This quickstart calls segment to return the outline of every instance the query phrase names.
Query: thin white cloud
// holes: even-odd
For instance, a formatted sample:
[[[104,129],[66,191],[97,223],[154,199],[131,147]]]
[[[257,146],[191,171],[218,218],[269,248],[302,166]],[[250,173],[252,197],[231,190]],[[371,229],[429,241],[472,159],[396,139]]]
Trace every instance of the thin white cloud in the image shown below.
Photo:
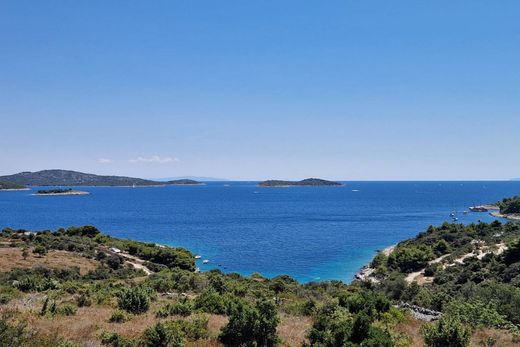
[[[178,162],[179,160],[178,158],[170,157],[161,157],[157,155],[154,155],[150,157],[141,157],[141,156],[136,158],[130,159],[129,160],[130,163],[155,163],[162,164],[167,163]]]
[[[105,164],[112,163],[112,160],[107,158],[100,158],[96,161],[101,164]]]

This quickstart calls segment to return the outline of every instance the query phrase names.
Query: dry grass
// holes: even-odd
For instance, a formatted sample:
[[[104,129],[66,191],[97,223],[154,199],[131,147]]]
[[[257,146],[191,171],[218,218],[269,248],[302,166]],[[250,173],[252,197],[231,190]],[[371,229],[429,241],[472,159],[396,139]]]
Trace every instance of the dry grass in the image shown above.
[[[80,268],[80,273],[85,274],[89,271],[95,269],[99,264],[97,261],[83,257],[75,253],[64,251],[52,250],[48,252],[48,254],[42,257],[34,255],[31,249],[28,249],[28,255],[26,259],[23,259],[22,254],[22,248],[18,247],[10,248],[4,247],[6,248],[0,248],[0,272],[7,272],[14,268],[29,268],[40,265],[55,269],[62,269],[76,266]]]
[[[471,339],[470,347],[477,347],[488,346],[484,342],[490,341],[494,341],[494,345],[492,346],[509,347],[520,346],[520,341],[514,341],[511,333],[507,331],[502,330],[490,329],[480,329],[474,333]]]
[[[284,346],[300,346],[307,341],[306,336],[308,332],[312,325],[312,320],[308,317],[293,316],[289,315],[281,314],[280,317],[280,323],[277,330],[280,337]]]
[[[399,324],[395,327],[396,331],[400,332],[404,334],[410,338],[411,343],[409,347],[424,347],[424,340],[422,335],[420,331],[421,327],[424,323],[418,320],[416,320],[408,316],[405,321]]]

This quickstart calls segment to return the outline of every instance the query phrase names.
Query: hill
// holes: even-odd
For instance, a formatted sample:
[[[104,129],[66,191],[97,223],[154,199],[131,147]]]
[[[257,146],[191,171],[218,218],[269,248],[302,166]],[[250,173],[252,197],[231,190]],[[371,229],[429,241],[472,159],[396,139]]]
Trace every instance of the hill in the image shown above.
[[[342,184],[338,182],[330,181],[325,180],[316,178],[310,178],[299,181],[273,180],[267,180],[259,183],[259,186],[266,187],[277,187],[298,186],[341,186]]]
[[[8,182],[19,185],[36,186],[134,186],[152,186],[163,185],[166,183],[142,179],[122,176],[105,176],[66,170],[53,169],[55,170],[46,170],[34,172],[23,172],[11,175],[4,176],[0,176],[0,181]]]
[[[171,185],[204,185],[204,183],[197,181],[189,179],[177,179],[179,180],[175,180],[167,181],[166,184]]]
[[[0,181],[0,190],[9,190],[20,189],[24,189],[27,188],[23,185],[10,182],[2,181]]]

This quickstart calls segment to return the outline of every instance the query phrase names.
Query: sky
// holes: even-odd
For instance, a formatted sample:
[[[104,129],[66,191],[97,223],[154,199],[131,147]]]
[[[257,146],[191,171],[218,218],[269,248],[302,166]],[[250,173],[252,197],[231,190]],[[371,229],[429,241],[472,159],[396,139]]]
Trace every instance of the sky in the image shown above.
[[[320,178],[348,180],[474,180],[520,178],[520,2],[503,0],[368,1],[292,1],[278,0],[244,1],[185,0],[151,1],[54,1],[0,0],[0,174],[58,168],[94,173],[154,178],[193,175],[243,180]]]

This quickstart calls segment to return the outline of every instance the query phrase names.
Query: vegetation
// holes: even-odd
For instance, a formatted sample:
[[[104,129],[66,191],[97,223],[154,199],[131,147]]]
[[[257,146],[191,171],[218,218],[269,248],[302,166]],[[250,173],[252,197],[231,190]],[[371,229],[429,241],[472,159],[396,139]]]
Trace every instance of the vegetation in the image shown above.
[[[23,172],[11,175],[4,176],[0,176],[0,181],[25,186],[112,186],[146,186],[163,185],[163,182],[159,182],[137,178],[117,176],[104,176],[73,171],[65,170],[44,170],[36,172]]]
[[[38,194],[42,195],[47,194],[64,194],[73,192],[73,190],[71,189],[51,189],[47,190],[38,190],[37,193]]]
[[[341,186],[342,184],[338,182],[330,181],[314,178],[310,178],[299,181],[292,181],[274,180],[270,180],[264,181],[259,183],[259,186],[266,187],[289,186]]]
[[[19,189],[24,189],[27,188],[23,185],[15,183],[3,181],[0,181],[0,190]]]
[[[86,337],[108,346],[184,346],[197,340],[196,345],[252,346],[406,346],[418,338],[428,346],[467,346],[473,344],[513,345],[519,336],[520,314],[520,224],[493,222],[466,225],[448,224],[429,228],[412,239],[400,242],[389,255],[379,253],[370,264],[376,270],[368,281],[356,281],[348,285],[338,281],[314,282],[302,284],[285,275],[269,279],[257,274],[247,277],[232,273],[225,274],[217,270],[201,273],[195,272],[194,256],[185,249],[160,246],[155,244],[113,238],[103,234],[93,226],[71,227],[54,231],[28,232],[24,230],[4,229],[0,235],[0,251],[15,248],[15,253],[21,260],[23,250],[46,249],[45,257],[26,254],[26,262],[37,262],[24,268],[8,268],[0,272],[0,311],[7,314],[0,319],[0,340],[7,341],[9,346],[63,346],[83,343]],[[51,267],[40,262],[52,260],[59,251],[85,259],[90,267],[69,266]],[[441,320],[430,323],[419,321],[415,312],[402,308],[404,303],[442,312]],[[67,320],[67,331],[59,330],[55,336],[46,335],[38,329],[56,319]],[[137,257],[152,273],[148,275],[132,265]],[[90,320],[97,328],[85,333],[85,322]],[[408,278],[417,274],[427,279],[419,282]],[[112,248],[118,248],[121,252],[113,253]],[[70,342],[64,336],[73,336]]]
[[[520,214],[520,196],[513,196],[515,197],[507,198],[503,199],[498,205],[500,209],[500,213],[503,214]]]

